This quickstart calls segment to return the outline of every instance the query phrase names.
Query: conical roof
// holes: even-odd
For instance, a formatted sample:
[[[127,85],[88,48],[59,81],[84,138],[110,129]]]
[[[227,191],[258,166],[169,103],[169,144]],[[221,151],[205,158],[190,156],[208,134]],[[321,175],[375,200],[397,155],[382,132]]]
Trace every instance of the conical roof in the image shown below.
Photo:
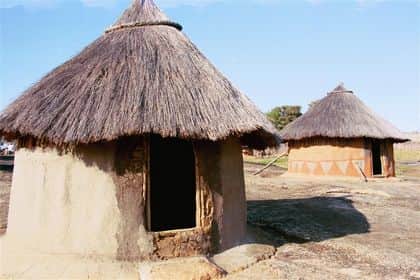
[[[279,138],[274,127],[249,99],[234,87],[229,80],[222,75],[181,31],[182,27],[178,24],[171,22],[161,10],[150,0],[135,0],[130,8],[126,10],[116,23],[112,26],[99,38],[70,60],[53,70],[28,90],[0,114],[0,133],[12,137],[31,136],[58,144],[69,143],[87,143],[113,140],[122,136],[154,133],[167,137],[177,137],[187,139],[220,140],[232,135],[241,137],[245,144],[258,148],[277,145]]]
[[[403,142],[408,140],[398,129],[375,113],[369,108],[351,91],[346,89],[342,83],[324,98],[318,101],[304,114],[293,122],[286,126],[281,132],[281,137],[285,140],[300,140],[305,138],[318,137],[343,138],[361,138],[390,139],[396,142]]]
[[[160,10],[152,0],[135,0],[130,8],[126,10],[113,26],[105,31],[108,32],[123,28],[132,28],[142,26],[164,25],[171,26],[181,31],[182,27],[180,24],[170,21],[168,17]]]

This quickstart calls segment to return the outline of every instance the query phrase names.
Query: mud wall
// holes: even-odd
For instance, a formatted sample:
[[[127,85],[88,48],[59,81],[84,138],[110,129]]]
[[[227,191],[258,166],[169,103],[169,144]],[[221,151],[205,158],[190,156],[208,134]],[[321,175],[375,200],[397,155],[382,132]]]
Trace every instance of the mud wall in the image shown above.
[[[196,158],[197,202],[197,227],[193,229],[167,232],[148,232],[147,212],[148,160],[148,138],[128,137],[115,142],[82,146],[65,151],[51,147],[45,148],[20,148],[16,153],[10,205],[8,230],[5,237],[13,250],[21,250],[38,254],[70,254],[104,256],[124,260],[164,259],[174,257],[198,255],[223,250],[239,244],[245,236],[246,224],[246,206],[242,157],[240,142],[234,138],[221,142],[199,142],[194,144]]]
[[[154,250],[152,233],[147,233],[145,226],[145,164],[147,157],[146,142],[142,137],[122,138],[117,142],[81,146],[68,150],[59,150],[55,148],[21,148],[16,153],[10,205],[8,230],[6,236],[11,247],[21,247],[21,250],[41,254],[70,254],[104,256],[122,260],[137,260],[148,259]]]
[[[381,160],[382,172],[382,176],[387,177],[396,177],[395,170],[394,148],[393,142],[389,140],[385,140],[380,143]],[[368,151],[368,156],[371,162],[372,156],[371,150],[372,148],[372,140],[370,139],[366,139],[366,147]],[[372,170],[370,174],[372,177]]]
[[[395,172],[395,168],[394,149],[393,142],[389,141],[384,141],[381,145],[381,154],[382,168],[382,172],[385,177],[394,177],[396,176]]]
[[[244,180],[243,161],[241,147],[240,143],[235,138],[231,138],[222,144],[221,151],[221,162],[220,166],[221,174],[221,184],[223,192],[223,209],[222,222],[219,226],[219,230],[221,230],[221,239],[220,250],[225,250],[238,245],[245,239],[246,231],[246,224],[247,220],[246,207],[245,184]]]
[[[117,254],[117,259],[131,261],[149,259],[154,251],[153,238],[152,234],[147,232],[146,225],[146,192],[148,168],[148,139],[141,137],[127,137],[119,140],[116,145],[115,162],[115,171],[113,174],[113,179],[116,189],[116,195],[118,207],[120,213],[118,229],[116,235],[118,245]]]
[[[213,207],[208,207],[209,213],[212,213],[211,220],[207,219],[206,226],[211,222],[211,252],[216,253],[227,249],[239,244],[244,240],[246,229],[246,203],[242,153],[241,146],[238,140],[231,138],[222,142],[204,142],[196,143],[195,147],[197,152],[199,181],[200,186],[211,189]]]
[[[372,176],[371,155],[370,148],[366,146],[365,139],[339,139],[313,138],[299,141],[293,141],[289,142],[289,155],[288,168],[289,172],[320,176],[351,176],[358,177],[362,176],[359,168],[363,171],[366,176]]]
[[[15,166],[11,192],[8,229],[5,237],[10,247],[36,254],[51,253],[62,254],[103,255],[115,257],[118,249],[117,235],[121,215],[118,204],[114,182],[112,177],[115,149],[115,144],[96,145],[78,149],[77,153],[60,153],[57,149],[49,148],[19,149],[15,156]]]

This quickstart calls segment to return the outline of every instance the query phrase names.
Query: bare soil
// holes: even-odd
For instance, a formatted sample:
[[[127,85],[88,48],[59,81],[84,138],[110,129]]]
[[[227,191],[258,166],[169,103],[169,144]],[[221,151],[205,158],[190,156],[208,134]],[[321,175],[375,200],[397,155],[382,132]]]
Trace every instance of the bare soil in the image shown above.
[[[229,276],[229,279],[256,279],[257,276],[266,279],[420,279],[420,177],[420,169],[410,168],[409,178],[387,179],[377,180],[366,183],[357,179],[300,178],[281,175],[286,171],[275,167],[271,168],[260,176],[250,175],[261,167],[257,165],[245,164],[246,175],[249,226],[258,229],[254,235],[255,241],[276,246],[276,254],[268,260],[261,261],[245,270]]]

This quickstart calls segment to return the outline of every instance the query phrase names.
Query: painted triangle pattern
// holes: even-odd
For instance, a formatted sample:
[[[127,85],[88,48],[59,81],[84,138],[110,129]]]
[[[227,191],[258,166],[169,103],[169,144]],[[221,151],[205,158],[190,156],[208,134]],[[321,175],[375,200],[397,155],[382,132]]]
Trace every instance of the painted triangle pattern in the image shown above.
[[[324,174],[328,175],[328,174],[330,171],[332,166],[332,162],[321,162],[321,166],[324,173]]]
[[[297,168],[298,172],[302,172],[304,164],[304,162],[302,161],[298,161],[297,164]]]
[[[293,172],[299,172],[299,163],[298,161],[294,161],[291,163]]]
[[[291,169],[294,173],[296,170],[296,162],[292,161],[294,162],[290,162]]]
[[[347,172],[347,169],[349,165],[349,162],[347,161],[337,161],[336,163],[340,170],[343,174],[344,176]]]
[[[316,167],[316,163],[312,162],[308,162],[306,163],[309,170],[310,174],[313,174]]]
[[[357,169],[360,167],[360,168],[363,172],[365,168],[365,161],[363,160],[353,160],[352,162],[354,167]]]
[[[314,171],[314,175],[321,176],[325,175],[323,170],[322,169],[321,165],[318,161],[318,163],[316,163],[316,167]]]
[[[308,174],[309,173],[309,169],[306,163],[307,162],[302,162],[302,168],[300,169],[300,173]]]
[[[296,162],[293,162],[293,166],[294,164],[293,168],[295,171],[296,172],[300,171],[299,170],[299,166],[298,162],[294,161]]]
[[[360,159],[356,160],[348,160],[309,162],[299,160],[295,161],[290,161],[289,164],[290,172],[299,173],[309,174],[314,175],[323,175],[342,176],[340,175],[349,176],[360,176],[360,169],[364,172],[366,163],[364,159]]]

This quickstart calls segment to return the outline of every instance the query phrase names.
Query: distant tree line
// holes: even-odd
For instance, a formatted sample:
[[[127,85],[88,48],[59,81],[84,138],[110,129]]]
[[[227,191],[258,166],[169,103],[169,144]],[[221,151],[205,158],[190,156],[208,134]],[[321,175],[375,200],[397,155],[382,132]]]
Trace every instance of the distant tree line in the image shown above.
[[[268,118],[274,125],[278,130],[281,130],[290,123],[302,115],[301,108],[301,106],[282,105],[284,106],[279,106],[272,109],[270,112],[266,113],[266,114]],[[308,104],[309,110],[315,106],[320,100],[315,100]]]
[[[278,130],[282,130],[285,126],[292,122],[296,119],[302,115],[301,108],[301,106],[292,106],[284,105],[286,106],[281,106],[273,108],[271,111],[266,114],[268,118]]]

